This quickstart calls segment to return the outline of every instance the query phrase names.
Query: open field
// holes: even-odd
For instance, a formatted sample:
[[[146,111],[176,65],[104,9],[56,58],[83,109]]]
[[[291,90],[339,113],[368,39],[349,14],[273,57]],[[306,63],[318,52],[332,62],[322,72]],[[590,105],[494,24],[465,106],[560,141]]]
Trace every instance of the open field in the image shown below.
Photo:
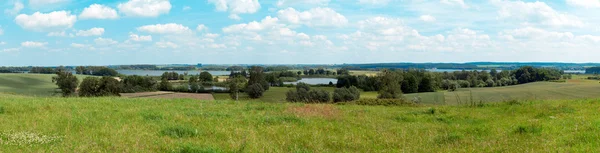
[[[362,75],[371,76],[375,76],[379,73],[381,72],[379,71],[363,71],[351,70],[350,73],[350,75]]]
[[[286,93],[290,90],[295,90],[295,87],[291,88],[285,87],[270,87],[270,89],[264,93],[263,97],[256,99],[256,101],[267,102],[285,102],[286,97]],[[216,100],[231,100],[229,93],[214,93],[213,95]],[[311,87],[311,89],[320,89],[328,91],[332,93],[335,88],[333,87]],[[242,100],[249,100],[248,96],[244,93],[240,93],[239,98]]]
[[[214,100],[212,94],[196,93],[183,93],[169,92],[159,91],[157,92],[151,92],[131,93],[122,93],[121,95],[122,97],[131,98],[152,98],[171,99],[184,99],[184,98],[200,100]]]
[[[557,101],[536,101],[489,104],[483,107],[473,108],[458,106],[431,106],[397,107],[342,105],[310,105],[306,104],[220,101],[200,101],[188,99],[167,100],[163,99],[127,98],[49,98],[29,97],[1,94],[0,99],[0,146],[3,152],[596,152],[600,151],[600,113],[600,103],[598,99]]]
[[[52,77],[56,75],[52,74],[0,74],[0,92],[11,93],[34,96],[49,96],[56,95],[55,92],[56,85],[52,83]],[[83,80],[87,76],[81,75],[76,75],[79,80]]]

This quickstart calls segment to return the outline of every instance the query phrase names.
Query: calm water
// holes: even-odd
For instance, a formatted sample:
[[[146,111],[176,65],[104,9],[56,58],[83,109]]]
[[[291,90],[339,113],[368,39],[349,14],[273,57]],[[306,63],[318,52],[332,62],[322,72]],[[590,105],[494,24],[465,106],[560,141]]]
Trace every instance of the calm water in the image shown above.
[[[463,71],[463,69],[426,69],[426,71],[433,72],[448,72]],[[477,69],[465,69],[465,71],[472,71],[476,70],[480,72],[485,70]],[[498,72],[500,72],[503,70],[497,69]],[[486,70],[484,71],[488,71],[488,72],[492,70]]]
[[[165,72],[176,72],[179,74],[183,74],[186,72],[190,75],[197,75],[201,73],[203,71],[175,71],[157,70],[116,70],[121,74],[130,75],[134,75],[147,76],[145,75],[152,76],[160,76]],[[230,71],[206,71],[208,72],[212,75],[214,76],[229,75],[230,73]]]
[[[337,83],[337,79],[331,78],[304,78],[295,82],[284,82],[284,84],[294,84],[294,85],[300,82],[306,83],[311,85],[324,84],[329,84],[329,82],[336,83]]]
[[[583,70],[564,70],[564,73],[572,73],[579,74],[583,74],[587,71]]]

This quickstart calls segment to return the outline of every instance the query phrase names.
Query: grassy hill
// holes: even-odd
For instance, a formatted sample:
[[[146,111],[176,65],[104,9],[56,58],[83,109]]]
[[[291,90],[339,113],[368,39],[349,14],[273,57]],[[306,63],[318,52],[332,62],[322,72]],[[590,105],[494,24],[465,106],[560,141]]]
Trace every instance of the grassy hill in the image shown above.
[[[201,101],[185,99],[174,100],[131,98],[64,98],[56,97],[42,98],[0,94],[0,146],[3,152],[596,152],[600,151],[600,117],[598,100],[534,101],[489,104],[483,107],[473,108],[458,106],[431,106],[397,107],[342,105],[312,105],[285,103],[272,103],[240,101]]]
[[[52,77],[56,75],[52,74],[4,74],[0,73],[0,92],[8,93],[12,93],[24,95],[35,96],[50,96],[55,95],[55,91],[56,85],[52,83]],[[81,75],[77,75],[80,82],[87,76]]]

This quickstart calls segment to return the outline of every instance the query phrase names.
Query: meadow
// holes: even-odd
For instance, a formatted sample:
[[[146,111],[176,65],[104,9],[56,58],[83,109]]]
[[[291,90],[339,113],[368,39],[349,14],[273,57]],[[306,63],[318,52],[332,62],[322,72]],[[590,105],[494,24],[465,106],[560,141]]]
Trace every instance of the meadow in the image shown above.
[[[109,97],[105,98],[62,98],[56,97],[44,98],[5,94],[0,95],[0,143],[3,152],[595,152],[600,151],[600,116],[597,112],[600,108],[599,99],[551,101],[514,101],[507,103],[487,104],[481,107],[426,105],[395,107],[322,104],[270,103],[251,101],[200,101],[188,99],[158,99]]]
[[[56,74],[20,74],[0,73],[0,92],[8,93],[12,93],[24,95],[35,96],[48,96],[61,95],[56,93],[57,90],[54,90],[58,87],[52,82],[52,78]],[[76,75],[79,80],[83,80],[87,76],[83,75]]]

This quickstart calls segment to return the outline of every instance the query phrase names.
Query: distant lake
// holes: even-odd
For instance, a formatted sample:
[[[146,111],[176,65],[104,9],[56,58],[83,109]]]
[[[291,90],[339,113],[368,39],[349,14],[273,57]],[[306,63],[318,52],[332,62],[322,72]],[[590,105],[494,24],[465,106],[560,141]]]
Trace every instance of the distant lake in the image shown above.
[[[178,71],[158,70],[116,70],[118,73],[126,75],[132,75],[147,76],[145,75],[152,76],[160,76],[165,72],[175,72],[179,74],[183,74],[186,72],[190,75],[197,75],[204,71]],[[208,72],[214,76],[229,75],[230,73],[230,71],[205,71]]]
[[[324,84],[329,84],[329,82],[333,82],[331,83],[335,84],[337,83],[337,79],[331,78],[302,78],[302,79],[295,82],[284,82],[284,84],[294,84],[294,85],[300,82],[306,83],[311,85]]]
[[[564,70],[564,73],[572,73],[579,74],[583,74],[587,71],[583,70]]]
[[[463,71],[463,69],[430,69],[426,69],[426,71],[433,72],[448,72]],[[482,71],[486,71],[490,72],[491,70],[475,69],[464,69],[466,71],[474,71],[476,70],[480,72]],[[497,72],[501,72],[503,70],[497,69]]]

